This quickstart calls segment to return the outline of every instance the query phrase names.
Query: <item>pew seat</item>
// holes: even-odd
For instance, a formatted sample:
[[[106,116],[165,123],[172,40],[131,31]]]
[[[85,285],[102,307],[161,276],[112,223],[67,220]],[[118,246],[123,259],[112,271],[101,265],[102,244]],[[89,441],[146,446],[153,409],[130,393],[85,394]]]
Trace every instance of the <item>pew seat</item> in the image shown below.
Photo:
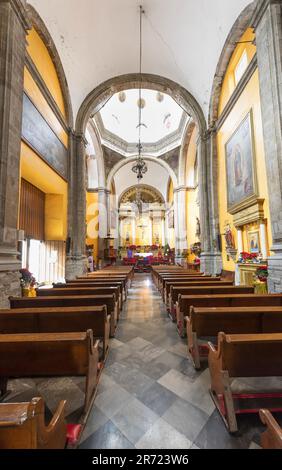
[[[190,315],[191,306],[202,308],[227,307],[240,307],[263,306],[282,306],[282,294],[240,294],[234,293],[232,294],[227,294],[199,295],[195,296],[191,295],[179,295],[176,307],[177,319],[177,327],[179,335],[183,338],[186,332],[185,321],[185,317]]]
[[[9,298],[10,302],[10,306],[12,309],[17,308],[27,308],[32,309],[34,308],[65,307],[101,306],[106,305],[108,314],[111,316],[110,323],[110,336],[114,337],[117,325],[118,317],[118,311],[116,299],[114,294],[110,295],[84,295],[72,296],[71,295],[65,296],[41,296],[32,298],[12,297]]]
[[[9,309],[11,310],[0,309],[0,334],[42,333],[61,333],[93,331],[95,340],[99,339],[101,343],[101,353],[100,360],[105,361],[109,348],[110,326],[110,315],[108,315],[106,306],[97,306],[95,307],[57,307],[26,309]]]
[[[238,432],[237,414],[258,413],[261,407],[265,407],[272,411],[282,411],[282,370],[281,366],[282,348],[282,333],[274,334],[262,334],[228,335],[219,332],[217,347],[209,342],[209,368],[211,379],[211,387],[210,392],[214,402],[230,433]]]
[[[45,406],[42,398],[34,398],[28,403],[4,403],[0,404],[0,449],[10,450],[13,449],[36,449],[40,450],[59,449],[64,449],[66,444],[67,436],[67,425],[65,419],[65,401],[61,401],[49,424],[45,426]]]
[[[99,341],[94,342],[92,329],[84,333],[36,334],[0,335],[0,399],[7,395],[7,390],[8,380],[16,378],[49,377],[85,377],[85,390],[84,413],[87,414],[94,400],[98,378],[99,366],[99,350],[98,352]]]
[[[282,332],[282,307],[261,307],[255,306],[253,307],[228,307],[201,308],[191,307],[190,312],[190,316],[186,318],[186,323],[188,343],[188,353],[196,369],[201,369],[201,359],[207,359],[208,345],[203,339],[206,337],[211,338],[217,338],[219,332],[223,331],[227,334],[243,334],[278,333]]]
[[[266,430],[262,433],[261,438],[261,446],[263,449],[282,450],[282,430],[281,428],[269,410],[261,409],[260,412],[260,416],[262,423],[266,426]]]

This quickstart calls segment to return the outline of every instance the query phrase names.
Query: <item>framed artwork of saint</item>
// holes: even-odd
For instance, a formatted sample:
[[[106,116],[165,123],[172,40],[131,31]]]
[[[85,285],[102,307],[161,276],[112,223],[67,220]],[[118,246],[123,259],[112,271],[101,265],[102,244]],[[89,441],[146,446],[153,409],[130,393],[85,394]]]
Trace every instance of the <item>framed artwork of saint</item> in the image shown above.
[[[248,243],[248,249],[250,253],[258,253],[261,251],[260,242],[260,237],[259,230],[254,230],[256,231],[250,231],[247,233]]]
[[[244,119],[226,144],[226,150],[225,148],[226,158],[227,190],[228,206],[228,212],[235,213],[238,207],[240,210],[240,205],[253,196],[257,196],[257,185],[255,163],[255,158],[253,132],[253,120],[252,109]]]

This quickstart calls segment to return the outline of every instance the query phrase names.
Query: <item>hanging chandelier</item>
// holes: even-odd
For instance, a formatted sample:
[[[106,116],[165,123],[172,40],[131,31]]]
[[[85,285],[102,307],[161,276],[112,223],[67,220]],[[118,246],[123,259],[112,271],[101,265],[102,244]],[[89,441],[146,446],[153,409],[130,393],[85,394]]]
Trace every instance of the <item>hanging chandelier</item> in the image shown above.
[[[138,125],[139,133],[139,141],[137,146],[138,150],[138,157],[135,163],[132,168],[132,171],[137,175],[138,183],[147,172],[148,168],[145,161],[142,157],[142,149],[143,149],[141,141],[142,117],[142,110],[146,104],[140,105],[145,102],[142,97],[142,39],[142,17],[145,12],[142,6],[140,6],[140,40],[139,63],[139,73],[140,77],[139,96],[138,104],[139,116],[139,121]]]

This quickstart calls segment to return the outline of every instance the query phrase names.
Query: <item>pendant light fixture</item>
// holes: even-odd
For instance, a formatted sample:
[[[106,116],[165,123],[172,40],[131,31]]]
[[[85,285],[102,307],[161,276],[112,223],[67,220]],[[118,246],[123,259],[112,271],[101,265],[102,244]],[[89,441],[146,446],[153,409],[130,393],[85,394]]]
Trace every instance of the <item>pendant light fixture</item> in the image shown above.
[[[142,149],[143,149],[141,141],[142,119],[142,110],[145,105],[145,101],[142,97],[142,51],[143,53],[142,46],[143,46],[142,41],[143,37],[142,36],[143,31],[142,26],[143,26],[142,21],[145,11],[140,4],[140,40],[139,63],[139,73],[140,77],[139,94],[138,104],[139,120],[138,127],[139,133],[138,146],[137,144],[138,152],[138,157],[133,167],[132,166],[132,171],[137,174],[137,178],[139,183],[148,170],[145,160],[142,157]]]

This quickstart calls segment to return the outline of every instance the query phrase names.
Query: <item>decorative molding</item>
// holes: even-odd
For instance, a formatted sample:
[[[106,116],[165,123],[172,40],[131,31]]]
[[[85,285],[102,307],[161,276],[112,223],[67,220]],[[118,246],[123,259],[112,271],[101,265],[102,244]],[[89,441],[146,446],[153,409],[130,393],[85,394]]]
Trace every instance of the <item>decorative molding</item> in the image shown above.
[[[242,205],[241,209],[233,216],[234,225],[237,229],[245,225],[263,220],[265,219],[264,209],[263,207],[264,203],[264,199],[259,199],[255,197],[253,199],[253,204],[246,206]]]
[[[68,133],[70,129],[67,124],[66,120],[49,90],[44,81],[42,77],[38,71],[30,55],[26,51],[26,59],[25,64],[32,77],[36,83],[40,91],[50,107],[62,126],[65,132]]]
[[[257,56],[255,55],[249,65],[241,79],[235,89],[223,110],[215,126],[218,132],[228,117],[237,102],[245,89],[248,83],[257,69]],[[211,131],[214,131],[213,127],[210,127]]]
[[[105,193],[106,195],[110,195],[111,193],[112,192],[108,189],[103,187],[98,187],[100,188],[95,188],[87,189],[87,192],[90,193]]]
[[[128,156],[136,153],[137,142],[129,143],[105,128],[102,118],[100,113],[97,113],[92,120],[98,131],[103,144],[105,146],[120,153],[124,156]],[[156,156],[160,156],[165,152],[171,151],[180,146],[180,142],[183,137],[188,119],[187,114],[183,112],[179,127],[175,132],[170,134],[157,142],[153,143],[143,143],[143,153],[155,154]]]

